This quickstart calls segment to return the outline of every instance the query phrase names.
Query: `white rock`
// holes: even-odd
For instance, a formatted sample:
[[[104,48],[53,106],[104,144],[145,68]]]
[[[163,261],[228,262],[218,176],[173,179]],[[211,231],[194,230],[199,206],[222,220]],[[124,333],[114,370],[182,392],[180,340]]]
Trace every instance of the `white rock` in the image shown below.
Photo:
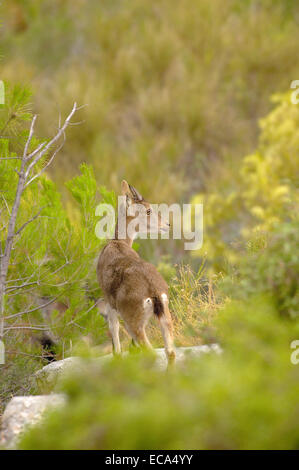
[[[2,423],[0,435],[0,445],[6,448],[12,449],[15,448],[22,433],[30,426],[32,426],[40,422],[46,409],[62,406],[66,401],[66,397],[62,394],[49,394],[51,395],[27,396],[19,396],[12,398],[6,407],[2,419]]]
[[[204,354],[214,352],[218,354],[222,354],[222,350],[218,344],[212,344],[210,345],[206,345],[186,347],[182,347],[176,348],[176,363],[181,363],[188,358],[200,357]],[[157,360],[156,362],[158,369],[163,370],[167,369],[167,359],[166,354],[164,348],[155,349],[157,356]]]
[[[50,363],[37,372],[35,376],[41,389],[46,390],[51,390],[61,375],[67,373],[72,370],[77,370],[81,367],[86,367],[86,361],[78,357],[71,357],[66,359]],[[189,357],[197,357],[213,352],[219,354],[223,351],[218,344],[212,344],[210,345],[206,345],[187,347],[182,347],[176,348],[176,362],[178,363],[182,362]],[[156,365],[159,370],[165,370],[167,367],[167,357],[164,348],[158,348],[154,350],[157,356]],[[91,360],[90,362],[94,364],[102,364],[112,358],[112,354],[108,354]],[[123,355],[126,356],[129,352],[124,352]]]
[[[59,376],[63,373],[73,369],[74,367],[77,368],[82,364],[82,360],[78,357],[70,357],[59,361],[55,361],[45,366],[41,369],[35,373],[35,377],[38,383],[42,389],[51,389],[55,384]]]
[[[63,375],[65,375],[73,370],[78,371],[82,368],[86,367],[86,364],[91,363],[101,364],[112,358],[112,354],[107,354],[109,355],[102,356],[95,359],[85,360],[83,358],[75,357],[70,357],[59,361],[55,361],[45,366],[34,374],[39,387],[43,391],[51,391],[56,384],[59,378]]]
[[[62,394],[51,394],[47,395],[14,397],[8,404],[4,412],[2,419],[2,429],[0,433],[0,445],[9,448],[15,448],[19,438],[24,429],[30,426],[34,425],[40,421],[46,408],[60,406],[66,402],[66,397]],[[78,357],[71,357],[63,360],[54,362],[44,367],[35,374],[37,379],[40,384],[50,389],[56,384],[57,380],[61,375],[73,370],[79,371],[81,367],[86,367],[87,361]],[[212,352],[220,355],[222,351],[218,344],[207,345],[176,348],[176,362],[181,363],[189,357],[198,357]],[[156,365],[159,370],[165,370],[167,367],[167,359],[164,348],[154,350],[157,356]],[[111,360],[113,354],[111,354],[93,359],[88,363],[97,364],[103,364],[107,361]],[[125,357],[129,352],[124,352]]]

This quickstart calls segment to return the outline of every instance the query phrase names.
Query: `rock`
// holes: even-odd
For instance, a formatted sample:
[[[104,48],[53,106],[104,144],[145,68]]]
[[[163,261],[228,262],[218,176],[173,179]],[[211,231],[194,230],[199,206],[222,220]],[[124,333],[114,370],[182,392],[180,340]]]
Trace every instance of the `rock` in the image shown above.
[[[0,445],[6,448],[11,449],[15,448],[21,435],[25,429],[40,422],[46,409],[62,406],[66,401],[66,397],[62,394],[49,394],[51,395],[28,396],[20,396],[12,398],[6,407],[2,419],[2,423],[0,435]]]
[[[48,391],[52,390],[61,374],[79,367],[83,362],[81,358],[77,357],[70,357],[59,361],[55,361],[45,366],[41,369],[35,373],[35,378],[37,382],[38,386],[41,391]]]
[[[2,419],[2,429],[0,433],[0,446],[7,448],[15,448],[22,432],[30,426],[37,424],[42,418],[44,412],[47,408],[61,406],[66,402],[66,397],[62,394],[48,394],[50,395],[28,396],[13,397],[8,404],[4,412]],[[63,360],[51,363],[39,370],[35,375],[41,389],[52,389],[55,385],[59,377],[73,370],[79,371],[81,367],[86,367],[86,360],[76,357],[71,357]],[[182,363],[189,357],[198,357],[213,352],[219,354],[223,351],[218,344],[176,348],[176,363]],[[165,370],[167,366],[167,359],[164,348],[154,350],[157,356],[156,365],[159,370]],[[107,361],[111,360],[113,354],[110,354],[90,360],[88,364],[103,364]],[[127,351],[124,355],[128,355]]]
[[[95,359],[85,360],[83,358],[75,357],[71,357],[58,361],[53,362],[45,366],[41,369],[35,373],[35,377],[38,387],[43,393],[50,392],[57,383],[61,377],[66,375],[74,370],[76,371],[80,371],[80,368],[85,368],[87,364],[101,364],[112,358],[112,354],[107,354],[109,355],[102,356]]]
[[[76,357],[72,357],[51,363],[45,366],[35,374],[36,379],[40,390],[44,391],[44,392],[52,390],[61,376],[73,370],[77,370],[81,367],[86,367],[86,360]],[[187,347],[182,347],[176,348],[176,362],[179,363],[183,362],[187,357],[197,357],[212,352],[219,354],[223,351],[218,344],[214,344],[210,345],[206,345]],[[157,356],[156,365],[159,370],[165,370],[167,367],[167,357],[164,348],[153,349]],[[98,365],[104,363],[112,358],[112,354],[106,355],[90,360],[90,363]],[[122,353],[125,357],[128,353],[128,352]]]
[[[184,362],[188,358],[200,357],[205,354],[213,352],[220,354],[222,353],[222,350],[218,344],[213,344],[209,345],[205,345],[186,347],[182,347],[176,348],[176,363],[180,363]],[[156,364],[159,370],[164,370],[167,368],[167,359],[166,354],[164,348],[155,349],[157,356]]]

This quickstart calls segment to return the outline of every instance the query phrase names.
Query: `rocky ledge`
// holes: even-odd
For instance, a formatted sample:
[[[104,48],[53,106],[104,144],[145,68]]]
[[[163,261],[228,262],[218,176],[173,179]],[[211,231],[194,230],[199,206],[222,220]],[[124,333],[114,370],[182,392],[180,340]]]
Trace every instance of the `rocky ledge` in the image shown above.
[[[6,407],[2,419],[2,423],[0,435],[0,447],[12,449],[16,447],[19,438],[25,429],[38,423],[42,418],[46,409],[61,406],[66,402],[66,395],[50,393],[46,395],[30,396],[21,396],[12,398]],[[54,362],[44,367],[35,374],[40,390],[45,391],[53,390],[53,388],[61,376],[72,371],[86,366],[86,362],[82,359],[78,357],[72,357]],[[222,350],[218,344],[176,348],[176,363],[182,363],[187,357],[199,357],[209,353],[221,354]],[[167,366],[167,358],[164,349],[154,349],[156,356],[156,365],[159,370],[165,370]],[[97,364],[101,364],[112,359],[112,354],[96,358],[91,360]]]

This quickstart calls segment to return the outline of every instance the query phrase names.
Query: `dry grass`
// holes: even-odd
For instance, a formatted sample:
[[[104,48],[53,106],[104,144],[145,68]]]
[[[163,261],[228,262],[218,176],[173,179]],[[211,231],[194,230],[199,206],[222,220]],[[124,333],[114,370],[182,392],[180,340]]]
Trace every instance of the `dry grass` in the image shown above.
[[[170,284],[170,308],[173,320],[175,341],[177,346],[188,346],[215,341],[212,323],[215,316],[220,306],[215,297],[214,290],[213,279],[204,277],[204,262],[198,271],[194,272],[189,265],[182,265],[178,267],[177,274]],[[161,334],[157,323],[154,318],[150,323],[148,329],[148,334],[153,344],[162,346]]]
[[[211,343],[216,341],[213,324],[214,318],[222,304],[216,298],[214,291],[215,280],[211,277],[208,278],[204,276],[204,262],[198,271],[194,272],[189,265],[181,265],[177,267],[177,273],[170,283],[170,309],[173,321],[175,342],[176,346],[188,346]],[[153,316],[147,328],[147,334],[151,342],[154,347],[164,347],[162,336],[157,319]],[[129,350],[131,342],[131,338],[120,321],[120,338],[123,351]],[[109,335],[107,331],[107,341],[100,346],[101,352],[106,354],[112,351]]]

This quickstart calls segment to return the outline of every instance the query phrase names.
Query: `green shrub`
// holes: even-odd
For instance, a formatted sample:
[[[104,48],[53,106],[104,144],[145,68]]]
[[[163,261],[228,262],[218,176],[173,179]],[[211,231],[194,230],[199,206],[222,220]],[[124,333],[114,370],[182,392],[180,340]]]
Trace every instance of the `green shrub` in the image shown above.
[[[295,220],[294,221],[277,225],[273,231],[269,233],[265,232],[257,232],[248,243],[248,247],[247,254],[240,259],[235,268],[235,273],[230,277],[225,278],[223,285],[224,290],[227,294],[237,298],[245,299],[254,294],[259,293],[263,293],[269,295],[275,304],[278,311],[283,315],[298,319],[299,313],[299,288],[298,284],[299,262],[299,222]]]
[[[190,362],[174,371],[163,373],[154,370],[151,357],[139,357],[135,355],[126,359],[117,359],[101,368],[86,366],[85,370],[67,380],[61,389],[68,394],[68,403],[62,411],[51,413],[41,428],[34,429],[25,436],[20,445],[22,449],[206,449],[265,449],[298,448],[299,442],[298,419],[299,367],[290,363],[290,342],[299,336],[299,326],[279,316],[271,302],[266,299],[256,298],[248,302],[231,303],[223,311],[219,319],[218,330],[225,352],[220,356],[212,354]]]
[[[106,339],[104,321],[93,306],[95,301],[101,294],[96,278],[95,260],[104,243],[95,236],[95,227],[96,223],[95,208],[99,200],[97,186],[92,167],[82,163],[80,170],[80,174],[67,183],[67,187],[74,199],[72,207],[67,207],[63,204],[60,192],[48,175],[43,174],[29,185],[22,195],[20,209],[17,216],[16,232],[23,226],[22,231],[14,238],[6,282],[4,317],[4,338],[6,353],[6,364],[0,366],[1,373],[0,386],[0,412],[10,397],[17,393],[29,391],[28,378],[33,371],[45,364],[41,346],[38,342],[42,334],[42,330],[51,331],[57,343],[57,357],[63,357],[71,351],[72,346],[81,341],[83,336],[88,339],[90,344],[101,344]],[[18,155],[22,155],[29,130],[28,122],[32,117],[30,110],[30,94],[28,90],[19,85],[12,86],[6,83],[6,101],[0,110],[0,126],[3,134],[0,139],[0,264],[8,232],[8,225],[15,197],[17,184],[17,170],[21,164]],[[101,195],[104,202],[112,200],[115,194],[101,189]],[[36,135],[31,142],[32,147],[36,147],[39,142]],[[56,299],[63,311],[57,310]],[[44,159],[40,164],[46,164]]]
[[[269,114],[260,121],[260,133],[258,146],[255,152],[244,157],[238,167],[238,174],[234,176],[231,172],[224,173],[229,180],[229,184],[224,177],[221,181],[222,185],[205,194],[198,195],[193,198],[193,203],[204,203],[204,213],[205,235],[203,249],[207,252],[208,258],[214,265],[222,270],[226,268],[224,258],[231,263],[236,261],[244,241],[263,239],[262,235],[272,230],[279,224],[288,223],[298,217],[299,197],[298,175],[299,155],[298,149],[299,139],[298,131],[299,115],[299,107],[291,102],[290,93],[274,96],[275,107]],[[194,255],[203,256],[201,250]]]
[[[236,163],[256,145],[257,130],[256,121],[270,110],[269,96],[286,88],[286,76],[290,82],[298,76],[298,62],[292,59],[297,53],[299,34],[296,22],[298,3],[289,1],[190,0],[154,2],[81,0],[77,2],[70,0],[9,0],[2,9],[2,77],[15,80],[17,69],[25,82],[31,83],[35,96],[35,107],[40,116],[41,133],[48,135],[55,125],[58,110],[65,114],[75,99],[88,106],[82,109],[79,120],[84,120],[83,125],[74,127],[63,151],[63,158],[51,171],[60,182],[73,175],[81,162],[93,163],[96,172],[97,182],[117,190],[120,181],[124,176],[141,191],[153,198],[157,193],[164,202],[175,201],[187,187],[199,192],[200,188],[219,190],[225,185],[216,176],[228,172],[220,166],[223,161],[233,162],[238,178],[239,172]],[[232,179],[230,170],[227,180]]]

